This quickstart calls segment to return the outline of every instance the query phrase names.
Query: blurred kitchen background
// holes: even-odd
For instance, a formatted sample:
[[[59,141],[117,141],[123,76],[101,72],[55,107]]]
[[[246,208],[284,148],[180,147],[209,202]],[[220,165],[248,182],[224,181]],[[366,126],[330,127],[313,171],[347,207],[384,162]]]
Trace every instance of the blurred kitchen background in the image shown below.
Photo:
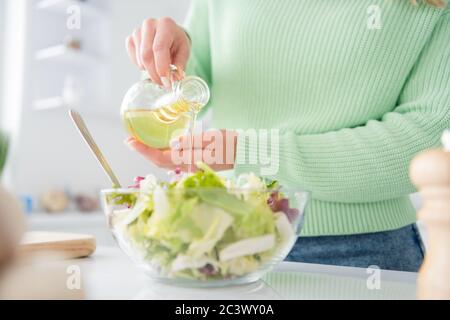
[[[54,230],[95,234],[100,244],[113,244],[98,205],[98,193],[101,188],[109,187],[110,183],[81,139],[67,115],[71,105],[82,114],[94,137],[123,184],[132,184],[133,177],[152,173],[162,176],[166,174],[131,151],[123,144],[126,134],[121,123],[119,113],[121,101],[127,89],[141,77],[140,72],[129,62],[125,49],[125,39],[145,18],[169,16],[182,24],[189,7],[190,0],[0,0],[0,128],[7,133],[10,139],[10,146],[6,168],[2,176],[2,183],[18,197],[29,217],[29,228],[36,230]],[[80,10],[81,24],[79,29],[71,17],[77,14]],[[418,207],[418,199],[414,195],[414,201]]]
[[[189,6],[188,0],[0,0],[0,128],[9,136],[10,144],[7,164],[2,176],[2,183],[20,199],[29,217],[29,224],[32,229],[82,232],[95,234],[99,242],[111,242],[97,203],[98,190],[109,187],[110,183],[81,139],[67,115],[69,107],[73,107],[81,113],[97,142],[124,185],[131,184],[134,176],[155,173],[160,176],[165,174],[128,149],[123,142],[127,135],[121,123],[119,114],[121,101],[127,89],[141,77],[140,72],[130,63],[125,50],[125,37],[146,18],[169,16],[182,24]],[[79,28],[76,19],[78,10],[81,18]]]

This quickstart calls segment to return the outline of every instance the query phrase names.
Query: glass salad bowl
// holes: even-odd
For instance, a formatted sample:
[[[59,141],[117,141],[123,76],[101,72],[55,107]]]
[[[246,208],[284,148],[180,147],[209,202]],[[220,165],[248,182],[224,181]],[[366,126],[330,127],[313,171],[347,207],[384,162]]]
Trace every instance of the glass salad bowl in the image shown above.
[[[297,190],[287,190],[281,187],[275,182],[267,183],[253,174],[241,175],[234,183],[219,176],[206,166],[197,164],[200,170],[193,174],[182,177],[172,182],[158,182],[155,177],[138,178],[137,186],[127,189],[110,189],[101,191],[102,205],[107,218],[108,226],[121,249],[154,280],[183,286],[208,287],[244,284],[256,281],[286,257],[293,246],[302,228],[305,207],[309,197],[308,192]]]

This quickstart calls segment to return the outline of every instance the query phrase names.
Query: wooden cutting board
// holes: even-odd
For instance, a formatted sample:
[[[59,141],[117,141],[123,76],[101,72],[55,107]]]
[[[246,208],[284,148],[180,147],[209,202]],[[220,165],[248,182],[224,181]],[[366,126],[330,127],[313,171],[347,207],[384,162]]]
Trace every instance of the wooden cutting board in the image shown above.
[[[21,255],[40,254],[48,254],[56,256],[59,256],[64,259],[70,259],[86,257],[92,254],[96,248],[95,236],[90,235],[66,233],[33,231],[31,232],[26,232],[19,247],[19,252]]]

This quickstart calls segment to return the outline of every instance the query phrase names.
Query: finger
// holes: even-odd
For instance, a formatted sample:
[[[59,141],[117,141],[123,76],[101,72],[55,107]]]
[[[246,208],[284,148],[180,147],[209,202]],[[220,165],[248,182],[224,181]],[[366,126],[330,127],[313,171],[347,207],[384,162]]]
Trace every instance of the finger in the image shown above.
[[[191,170],[195,171],[195,163],[203,161],[203,151],[202,149],[198,149],[190,150],[192,149],[187,149],[185,150],[181,150],[177,151],[176,159],[178,159],[179,160],[175,163],[176,167],[180,168],[183,171],[187,171]]]
[[[126,39],[126,48],[130,59],[135,65],[139,66],[136,56],[136,50],[135,45],[133,40],[133,36],[128,36]]]
[[[204,135],[201,134],[197,135],[193,135],[195,136],[188,135],[180,136],[177,141],[177,149],[181,150],[182,151],[194,149],[203,149],[203,136]]]
[[[164,149],[162,150],[158,150],[159,152],[156,159],[155,160],[155,164],[160,167],[162,167],[168,169],[175,169],[177,166],[173,163],[172,154],[172,150],[168,149]]]
[[[185,31],[179,27],[178,31],[177,36],[174,42],[174,46],[172,49],[172,63],[176,66],[178,71],[176,75],[178,80],[182,80],[185,76],[185,71],[186,67],[190,54],[191,42]]]
[[[132,141],[133,140],[137,140],[133,137],[129,137],[124,140],[124,144],[128,146],[128,143]]]
[[[176,159],[176,161],[172,162],[173,166],[172,168],[178,168],[184,172],[195,172],[199,169],[196,168],[196,163],[200,162],[204,162],[214,170],[220,171],[233,169],[234,165],[234,161],[228,162],[223,153],[223,150],[214,148],[210,149],[207,148],[203,149],[190,149],[188,148],[184,150],[176,150],[172,149],[171,152],[172,159]]]
[[[142,155],[146,159],[150,161],[159,167],[170,169],[174,169],[175,167],[171,159],[171,152],[168,148],[163,150],[150,147],[144,144],[133,138],[129,138],[124,141],[132,150],[136,151]]]
[[[180,64],[173,63],[173,65],[175,65],[177,69],[177,71],[171,74],[173,81],[179,81],[183,80],[186,76],[185,72],[183,68]]]
[[[188,150],[178,151],[181,153],[176,157],[180,157],[184,160],[180,163],[176,163],[175,168],[180,168],[184,172],[195,172],[199,169],[195,166],[199,162],[203,162],[216,171],[220,171],[233,169],[235,163],[229,163],[224,160],[222,155],[217,155],[217,150],[199,149],[195,149],[193,150]]]
[[[188,43],[184,41],[180,41],[182,42],[178,42],[177,46],[173,49],[173,62],[172,62],[177,68],[177,80],[182,80],[185,76],[184,71],[186,67],[187,62],[189,58],[190,52],[190,48]]]
[[[223,132],[218,130],[208,131],[195,135],[193,137],[189,135],[180,136],[178,139],[178,149],[182,150],[189,149],[193,149],[218,148],[222,147],[225,141],[225,137]]]
[[[156,32],[153,44],[153,50],[156,70],[163,83],[166,87],[171,87],[170,78],[170,69],[171,57],[170,50],[172,46],[173,42],[174,24],[171,19],[165,18],[158,22],[158,26]]]
[[[133,33],[132,37],[133,39],[135,50],[135,56],[138,67],[143,70],[144,68],[144,67],[140,58],[140,53],[141,35],[141,31],[140,29],[136,29]]]
[[[158,159],[159,151],[160,150],[153,148],[149,147],[146,145],[133,138],[128,138],[125,142],[132,150],[136,151],[142,155],[147,159],[153,162],[157,157]]]
[[[145,20],[142,26],[142,35],[140,51],[140,55],[143,65],[147,71],[152,81],[156,83],[161,85],[160,77],[159,77],[155,67],[154,59],[153,46],[154,39],[156,30],[156,20],[152,19],[147,19],[149,20]]]
[[[129,138],[125,139],[124,143],[133,150],[143,154],[152,153],[153,149],[152,151],[153,148],[147,146],[136,139],[132,137],[127,137]]]

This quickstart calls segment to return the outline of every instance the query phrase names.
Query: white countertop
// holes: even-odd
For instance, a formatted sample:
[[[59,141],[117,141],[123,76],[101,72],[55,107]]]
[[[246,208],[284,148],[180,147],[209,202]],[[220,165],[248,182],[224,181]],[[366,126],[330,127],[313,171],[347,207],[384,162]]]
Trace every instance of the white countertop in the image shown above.
[[[29,230],[42,230],[91,234],[95,236],[99,247],[92,257],[68,262],[80,266],[86,295],[88,299],[197,299],[201,300],[210,299],[415,299],[416,273],[381,271],[381,289],[368,289],[366,282],[369,276],[366,269],[283,262],[274,271],[265,276],[263,280],[257,283],[245,286],[216,289],[192,289],[169,286],[153,282],[125,256],[115,244],[106,226],[104,215],[100,213],[81,214],[76,212],[63,213],[65,214],[52,215],[39,213],[31,215],[28,220]]]
[[[370,290],[367,285],[368,274],[365,269],[286,262],[281,263],[275,270],[265,276],[263,280],[249,285],[221,288],[212,288],[204,289],[177,287],[154,282],[139,269],[116,247],[100,246],[90,258],[70,260],[68,264],[80,266],[86,298],[91,299],[181,299],[192,300],[239,299],[243,300],[262,299],[415,299],[416,274],[407,272],[381,271],[380,278],[380,288]]]

